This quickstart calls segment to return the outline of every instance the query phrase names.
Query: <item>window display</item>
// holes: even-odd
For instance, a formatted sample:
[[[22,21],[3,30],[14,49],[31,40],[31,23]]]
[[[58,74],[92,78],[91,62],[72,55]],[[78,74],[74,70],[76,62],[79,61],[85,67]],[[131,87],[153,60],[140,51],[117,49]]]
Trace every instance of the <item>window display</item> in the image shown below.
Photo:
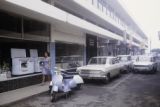
[[[36,48],[38,56],[38,57],[42,57],[44,53],[47,49],[47,43],[41,42],[34,42],[34,43],[31,41],[13,40],[15,39],[12,40],[6,39],[1,39],[0,42],[0,80],[5,80],[11,77],[11,76],[13,77],[18,74],[15,72],[18,72],[19,67],[21,67],[25,72],[22,73],[24,74],[28,73],[24,70],[27,69],[31,69],[34,67],[32,66],[33,62],[32,59],[29,57],[33,57],[31,53],[30,55],[30,49],[35,50]],[[22,54],[20,54],[22,49],[25,49],[26,51],[27,52],[23,52],[27,54],[23,57],[27,57],[31,59],[32,60],[30,60],[26,58],[23,59],[19,57],[22,57]],[[16,52],[13,52],[13,54],[10,53],[12,53],[11,50],[12,48],[16,48]],[[17,57],[19,58],[13,58],[13,55]],[[14,71],[12,70],[13,66],[15,67]],[[12,60],[16,61],[12,64]],[[28,71],[33,73],[33,70],[31,71],[32,70]],[[37,70],[36,72],[38,72]]]
[[[56,66],[60,68],[68,70],[70,69],[74,69],[83,65],[83,60],[84,46],[82,45],[76,44],[72,44],[66,43],[56,42]]]

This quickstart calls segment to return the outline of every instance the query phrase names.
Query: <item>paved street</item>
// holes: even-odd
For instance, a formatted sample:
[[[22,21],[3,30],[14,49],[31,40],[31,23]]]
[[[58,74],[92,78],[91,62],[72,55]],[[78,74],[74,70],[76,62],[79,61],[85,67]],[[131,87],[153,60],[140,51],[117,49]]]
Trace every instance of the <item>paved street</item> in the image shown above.
[[[158,74],[127,74],[123,75],[120,77],[113,80],[108,84],[104,85],[105,84],[99,84],[99,82],[97,81],[92,81],[94,82],[89,81],[84,85],[82,90],[78,91],[77,91],[71,96],[67,99],[63,98],[63,97],[59,99],[56,103],[52,103],[51,104],[49,95],[46,93],[36,96],[27,99],[16,103],[9,106],[7,107],[160,107],[160,73],[156,73]]]

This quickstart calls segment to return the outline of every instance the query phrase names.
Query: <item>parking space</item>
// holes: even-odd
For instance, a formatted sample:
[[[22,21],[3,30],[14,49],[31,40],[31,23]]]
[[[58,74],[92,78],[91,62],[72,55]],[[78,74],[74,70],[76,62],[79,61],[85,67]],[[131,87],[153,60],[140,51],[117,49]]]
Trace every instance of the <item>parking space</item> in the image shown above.
[[[8,106],[9,107],[160,107],[160,74],[159,72],[155,74],[125,74],[120,76],[120,77],[113,79],[110,83],[106,84],[104,84],[98,83],[101,81],[85,81],[88,83],[84,84],[84,85],[82,89],[73,93],[67,100],[66,98],[62,96],[57,102],[53,103],[50,102],[50,98],[48,94],[49,93],[43,93],[43,94],[32,97]]]

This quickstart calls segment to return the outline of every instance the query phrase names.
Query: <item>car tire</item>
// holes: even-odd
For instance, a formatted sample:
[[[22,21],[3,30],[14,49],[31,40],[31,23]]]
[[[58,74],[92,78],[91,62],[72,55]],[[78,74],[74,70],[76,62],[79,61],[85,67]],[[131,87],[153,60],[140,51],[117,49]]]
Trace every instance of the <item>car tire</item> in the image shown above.
[[[50,94],[52,90],[52,86],[49,86],[48,94],[49,93]]]
[[[156,67],[153,67],[152,72],[153,74],[156,73],[157,70]]]
[[[57,98],[57,92],[52,92],[51,97],[51,102],[55,102]]]
[[[76,89],[78,90],[82,89],[82,84],[78,84]]]
[[[119,71],[119,74],[117,74],[118,79],[120,76],[121,78],[121,73]]]
[[[128,73],[131,73],[133,69],[131,68],[133,67],[129,67]]]
[[[137,73],[137,72],[134,68],[132,72],[135,74]]]

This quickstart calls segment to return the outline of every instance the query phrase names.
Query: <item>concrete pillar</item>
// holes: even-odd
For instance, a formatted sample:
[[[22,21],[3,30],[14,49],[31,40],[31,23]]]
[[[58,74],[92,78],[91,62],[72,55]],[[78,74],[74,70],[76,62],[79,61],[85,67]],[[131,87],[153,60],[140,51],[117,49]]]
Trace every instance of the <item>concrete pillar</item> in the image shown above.
[[[84,47],[83,51],[84,50],[83,54],[83,58],[84,62],[83,60],[83,65],[86,65],[88,63],[86,57],[86,46],[84,46]]]
[[[55,42],[50,42],[50,51],[51,65],[51,71],[52,77],[55,73],[55,71],[54,73],[56,64],[56,59],[55,46]]]

